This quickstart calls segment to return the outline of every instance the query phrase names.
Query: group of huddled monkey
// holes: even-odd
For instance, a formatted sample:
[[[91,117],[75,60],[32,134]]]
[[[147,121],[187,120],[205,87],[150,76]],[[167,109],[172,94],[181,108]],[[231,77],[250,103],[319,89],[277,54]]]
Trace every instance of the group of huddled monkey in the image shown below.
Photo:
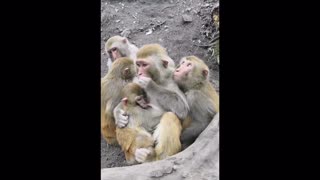
[[[177,66],[169,56],[165,48],[158,44],[148,44],[138,48],[125,37],[117,36],[113,36],[105,43],[105,51],[109,54],[108,65],[108,72],[101,80],[101,130],[104,138],[108,144],[119,144],[124,152],[126,160],[129,164],[148,162],[163,159],[179,152],[193,143],[198,136],[207,126],[219,110],[219,96],[209,80],[209,68],[202,60],[194,56],[183,57]]]

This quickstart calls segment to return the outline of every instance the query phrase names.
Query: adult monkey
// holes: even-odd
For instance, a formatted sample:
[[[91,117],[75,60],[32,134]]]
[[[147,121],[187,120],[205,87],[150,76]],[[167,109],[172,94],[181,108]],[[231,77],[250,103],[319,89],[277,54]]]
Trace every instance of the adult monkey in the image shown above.
[[[166,113],[160,118],[159,123],[156,128],[152,133],[156,142],[155,149],[155,160],[163,159],[171,155],[178,153],[181,149],[181,144],[180,140],[181,128],[174,128],[177,126],[170,126],[173,124],[178,124],[187,117],[189,110],[188,104],[184,95],[173,79],[173,73],[175,69],[175,65],[172,59],[168,55],[165,49],[158,44],[148,44],[140,48],[137,54],[137,58],[136,62],[138,77],[133,81],[140,85],[146,92],[152,106],[163,109]],[[130,117],[121,109],[114,109],[115,117],[117,126],[121,128],[125,127],[130,119],[130,121],[136,121]],[[151,151],[145,148],[138,148],[135,152],[135,157],[138,162],[145,162],[146,158],[151,154]],[[141,121],[148,122],[148,118]]]
[[[181,59],[179,64],[174,73],[174,79],[181,89],[186,95],[187,100],[190,107],[189,118],[183,122],[183,129],[181,137],[181,140],[184,148],[192,144],[199,135],[207,126],[211,121],[216,113],[219,112],[219,96],[212,85],[209,81],[209,69],[207,65],[200,59],[195,56],[188,56]]]
[[[129,42],[129,40],[125,37],[118,36],[114,36],[110,38],[109,38],[105,44],[105,51],[109,54],[108,63],[107,61],[108,69],[111,69],[111,64],[116,60],[119,58],[124,57],[128,57],[134,61],[135,61],[136,57],[136,52],[137,54],[138,49],[136,46]]]

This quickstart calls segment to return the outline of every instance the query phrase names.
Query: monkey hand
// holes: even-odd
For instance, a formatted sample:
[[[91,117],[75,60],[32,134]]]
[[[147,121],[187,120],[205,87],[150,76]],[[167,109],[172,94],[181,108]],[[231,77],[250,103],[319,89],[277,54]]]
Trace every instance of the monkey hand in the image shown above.
[[[146,161],[147,157],[151,152],[149,149],[143,148],[138,148],[137,150],[136,148],[135,154],[135,158],[137,162],[142,163]]]
[[[136,83],[140,86],[141,86],[141,88],[145,89],[150,83],[150,82],[152,79],[148,77],[142,76],[141,76],[137,79]]]
[[[120,109],[120,113],[117,119],[117,122],[116,123],[119,128],[123,128],[128,124],[129,120],[129,116],[130,115],[126,114],[126,112]]]

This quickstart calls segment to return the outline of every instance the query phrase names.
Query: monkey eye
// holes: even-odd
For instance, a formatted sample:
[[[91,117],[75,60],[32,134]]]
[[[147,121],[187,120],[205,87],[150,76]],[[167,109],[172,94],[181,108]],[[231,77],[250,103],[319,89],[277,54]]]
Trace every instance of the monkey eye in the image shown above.
[[[188,65],[188,67],[191,66],[191,63],[188,63],[187,67]]]
[[[146,64],[142,64],[143,67],[146,67],[148,65]]]
[[[180,63],[183,64],[185,62],[183,61]]]
[[[115,47],[110,50],[112,52],[117,50],[117,48]]]

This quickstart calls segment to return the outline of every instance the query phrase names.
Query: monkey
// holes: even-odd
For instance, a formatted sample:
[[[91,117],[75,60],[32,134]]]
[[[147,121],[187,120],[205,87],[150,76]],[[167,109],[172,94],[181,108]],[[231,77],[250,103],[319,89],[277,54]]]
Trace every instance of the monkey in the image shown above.
[[[173,79],[173,75],[175,68],[175,63],[169,56],[165,48],[158,44],[148,44],[141,47],[137,52],[136,67],[137,77],[134,78],[133,82],[136,83],[145,90],[150,103],[153,108],[157,108],[163,110],[164,112],[158,119],[156,128],[152,133],[152,135],[155,140],[155,156],[154,160],[159,160],[178,153],[181,149],[180,137],[182,128],[181,123],[187,116],[189,112],[189,107],[185,96]],[[128,121],[137,121],[133,117],[125,113],[123,109],[119,108],[115,108],[114,115],[116,120],[116,124],[119,128],[123,128],[127,125]],[[145,162],[146,158],[153,152],[145,148],[139,148],[135,150],[136,160],[141,163]],[[142,117],[142,122],[148,122],[148,118]]]
[[[128,164],[134,164],[140,161],[136,161],[135,150],[140,148],[144,148],[148,149],[151,153],[147,157],[145,162],[153,161],[155,154],[154,146],[155,142],[152,136],[152,132],[156,127],[159,122],[161,117],[164,112],[160,109],[155,108],[149,103],[145,92],[138,84],[134,83],[128,83],[122,90],[121,94],[122,99],[116,108],[122,108],[127,115],[131,118],[135,120],[129,120],[129,121],[125,128],[116,127],[116,134],[117,140],[122,149],[123,150]],[[116,122],[117,124],[117,118],[115,118]]]
[[[116,106],[120,103],[121,99],[121,91],[123,87],[127,84],[132,81],[136,73],[134,65],[132,59],[126,57],[120,58],[116,61],[113,62],[111,68],[105,76],[101,80],[101,131],[104,138],[108,144],[117,144],[116,135],[116,129],[115,120],[113,115],[113,111]]]
[[[129,40],[125,37],[118,36],[114,36],[110,38],[109,38],[105,44],[105,50],[108,54],[109,56],[107,64],[109,70],[111,68],[111,64],[116,60],[121,57],[128,57],[134,61],[135,61],[136,57],[136,54],[138,50],[137,46],[129,42]]]
[[[183,145],[183,150],[187,147],[192,144],[199,135],[207,126],[211,121],[216,113],[219,112],[219,96],[216,91],[212,85],[209,81],[209,69],[207,65],[202,60],[195,56],[188,56],[182,58],[174,73],[174,79],[180,88],[185,94],[190,108],[189,114],[189,118],[183,122],[183,130],[181,136],[181,141]]]

